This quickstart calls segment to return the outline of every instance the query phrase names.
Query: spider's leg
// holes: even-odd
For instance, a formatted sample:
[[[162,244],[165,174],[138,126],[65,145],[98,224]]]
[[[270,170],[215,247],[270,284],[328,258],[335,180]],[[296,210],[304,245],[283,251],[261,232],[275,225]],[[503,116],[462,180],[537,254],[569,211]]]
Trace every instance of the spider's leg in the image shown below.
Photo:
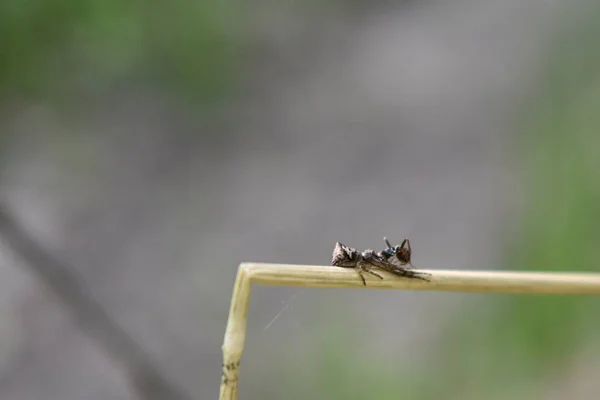
[[[410,255],[412,252],[410,242],[411,241],[407,238],[405,238],[401,245],[402,249],[406,243],[407,247],[407,250]]]
[[[359,274],[361,274],[361,278],[363,279],[363,284],[364,282],[366,286],[366,283],[362,274],[362,272],[368,273],[380,279],[384,279],[384,278],[373,270],[373,266],[374,265],[369,262],[365,261],[361,261],[357,263],[357,266],[359,270]]]
[[[429,281],[429,279],[423,277],[430,274],[419,272],[413,271],[403,266],[399,266],[390,262],[382,260],[372,259],[370,264],[376,267],[387,271],[395,275],[402,277],[422,280]]]
[[[388,247],[389,248],[393,248],[393,247],[388,240],[387,237],[384,237],[384,240],[386,244]]]
[[[391,272],[399,276],[400,276],[413,279],[417,279],[422,280],[427,282],[431,281],[428,279],[424,277],[426,276],[430,276],[430,274],[408,270],[406,269],[398,269],[394,271],[389,271]]]
[[[364,286],[366,286],[366,281],[364,277],[363,272],[361,268],[358,268],[357,271],[362,281]]]

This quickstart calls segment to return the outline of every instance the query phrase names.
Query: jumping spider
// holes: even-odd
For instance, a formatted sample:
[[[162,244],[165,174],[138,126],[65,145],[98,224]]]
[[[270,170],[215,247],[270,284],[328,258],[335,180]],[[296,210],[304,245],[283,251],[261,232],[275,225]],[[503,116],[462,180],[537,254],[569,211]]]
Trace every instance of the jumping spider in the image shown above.
[[[388,247],[380,252],[376,252],[370,249],[360,252],[353,248],[344,245],[338,242],[334,249],[331,265],[340,267],[351,268],[356,268],[363,283],[366,287],[366,281],[363,273],[368,273],[381,279],[384,278],[378,273],[374,271],[377,269],[381,269],[402,277],[430,281],[423,276],[428,274],[413,271],[406,267],[407,263],[412,268],[411,259],[412,252],[409,239],[407,238],[398,246],[391,246],[390,242],[384,236],[384,241]]]

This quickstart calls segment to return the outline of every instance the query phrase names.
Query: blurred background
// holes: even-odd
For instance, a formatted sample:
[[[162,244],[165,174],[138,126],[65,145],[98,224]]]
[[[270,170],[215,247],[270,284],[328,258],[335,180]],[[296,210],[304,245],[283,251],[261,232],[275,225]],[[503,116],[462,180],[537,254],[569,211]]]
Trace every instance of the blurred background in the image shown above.
[[[73,0],[0,1],[0,399],[217,399],[221,369],[221,347],[237,265],[243,261],[328,265],[336,240],[356,248],[382,248],[384,235],[396,243],[410,236],[415,266],[425,268],[597,271],[600,248],[600,61],[598,2],[455,0],[404,1],[244,2],[234,0],[157,2]],[[593,298],[255,287],[251,300],[247,342],[241,370],[240,399],[360,399],[383,398],[438,399],[596,399],[600,388],[598,301]],[[265,330],[275,315],[289,304],[284,314]]]

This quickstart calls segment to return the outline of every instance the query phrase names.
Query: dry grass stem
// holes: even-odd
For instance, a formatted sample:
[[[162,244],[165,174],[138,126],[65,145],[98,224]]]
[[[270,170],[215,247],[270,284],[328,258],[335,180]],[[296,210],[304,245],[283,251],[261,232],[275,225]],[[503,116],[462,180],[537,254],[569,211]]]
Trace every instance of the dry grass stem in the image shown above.
[[[232,296],[230,309],[223,346],[223,362],[220,395],[220,400],[236,400],[237,396],[240,362],[243,351],[246,334],[247,313],[252,283],[276,286],[318,287],[329,288],[365,288],[355,269],[326,266],[292,265],[257,263],[242,263],[239,268]],[[521,294],[588,295],[600,295],[600,274],[582,273],[518,272],[486,271],[427,270],[418,270],[429,275],[430,282],[412,279],[403,279],[381,270],[384,280],[374,278],[368,279],[366,288],[467,292]]]

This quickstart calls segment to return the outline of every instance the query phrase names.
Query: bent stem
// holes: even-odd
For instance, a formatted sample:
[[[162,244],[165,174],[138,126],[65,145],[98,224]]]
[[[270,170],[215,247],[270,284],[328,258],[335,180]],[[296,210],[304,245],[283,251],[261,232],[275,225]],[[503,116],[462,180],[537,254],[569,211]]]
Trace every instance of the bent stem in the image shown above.
[[[252,282],[265,285],[334,288],[365,288],[355,269],[326,266],[292,265],[259,263],[242,263],[239,267],[233,292],[228,320],[222,349],[223,359],[220,393],[219,400],[237,400],[239,372],[246,334],[247,315]],[[424,270],[414,271],[429,274],[428,281],[401,278],[381,270],[384,280],[367,277],[367,288],[464,292],[520,294],[589,295],[600,295],[600,274],[585,273],[515,272],[488,271]]]

